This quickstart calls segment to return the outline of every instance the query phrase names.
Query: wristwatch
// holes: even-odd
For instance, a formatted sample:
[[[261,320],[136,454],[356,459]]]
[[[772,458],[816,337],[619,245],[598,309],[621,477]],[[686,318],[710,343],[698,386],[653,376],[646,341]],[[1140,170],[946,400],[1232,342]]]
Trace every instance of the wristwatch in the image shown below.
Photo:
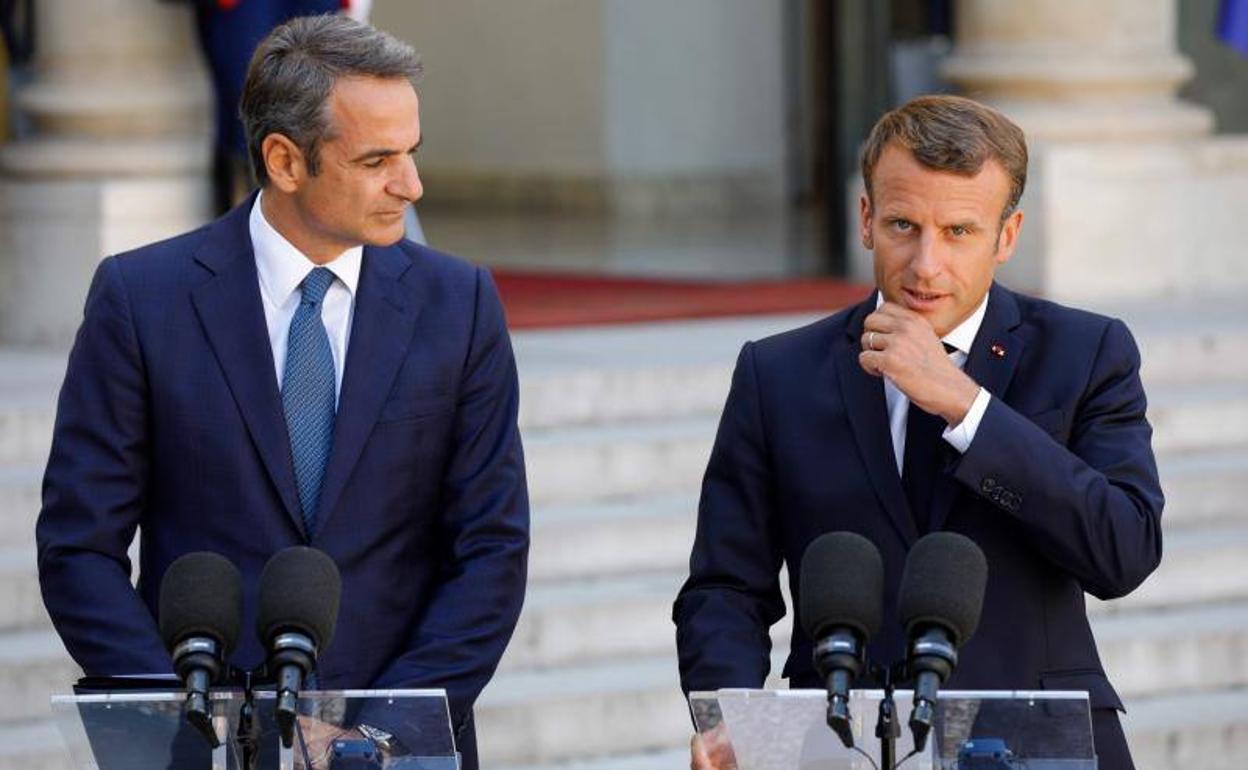
[[[376,727],[365,724],[359,724],[356,729],[365,737],[372,741],[378,750],[390,756],[394,756],[399,749],[401,745],[397,739],[391,733]]]

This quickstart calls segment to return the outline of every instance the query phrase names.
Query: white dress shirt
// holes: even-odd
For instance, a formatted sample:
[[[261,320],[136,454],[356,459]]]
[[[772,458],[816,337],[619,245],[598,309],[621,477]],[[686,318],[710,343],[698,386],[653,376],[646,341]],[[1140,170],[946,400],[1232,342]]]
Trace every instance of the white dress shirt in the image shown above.
[[[249,227],[256,263],[260,289],[279,390],[282,385],[287,351],[290,323],[301,301],[300,284],[316,265],[298,250],[267,221],[262,210],[260,193],[256,199],[250,212]],[[332,271],[336,278],[330,286],[322,303],[322,320],[327,332],[335,367],[336,398],[340,393],[362,260],[362,245],[347,250],[323,266]]]
[[[889,378],[884,377],[884,386],[890,429],[896,464],[899,474],[903,471],[907,422],[910,400]],[[960,453],[965,453],[970,447],[990,400],[990,394],[981,386],[965,418],[956,426],[947,426],[941,437]],[[940,340],[956,349],[948,354],[952,362],[960,368],[965,364],[972,344],[984,318],[988,298],[987,293],[974,313]],[[883,303],[882,294],[877,292],[877,308]]]

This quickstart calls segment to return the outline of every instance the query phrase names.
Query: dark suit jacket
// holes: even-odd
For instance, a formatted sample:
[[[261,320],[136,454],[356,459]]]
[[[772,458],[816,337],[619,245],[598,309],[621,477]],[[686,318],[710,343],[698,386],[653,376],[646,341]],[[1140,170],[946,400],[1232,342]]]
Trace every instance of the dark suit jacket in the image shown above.
[[[232,663],[250,668],[264,659],[254,628],[259,573],[270,556],[289,545],[307,544],[329,553],[341,570],[343,590],[336,634],[319,659],[320,688],[445,687],[456,728],[468,739],[472,703],[491,676],[514,627],[523,601],[528,543],[528,502],[517,418],[518,390],[515,366],[501,306],[488,271],[409,242],[365,248],[333,441],[313,537],[304,534],[288,440],[247,227],[252,198],[226,216],[196,231],[105,260],[98,266],[62,389],[37,532],[39,570],[44,602],[69,652],[89,675],[172,671],[155,620],[161,577],[175,557],[207,549],[230,557],[243,573],[244,625]],[[127,548],[138,527],[141,546],[137,592],[131,585]]]
[[[952,451],[934,494],[933,528],[963,533],[977,542],[987,555],[989,574],[980,627],[961,653],[958,668],[946,686],[955,689],[1076,689],[1089,691],[1093,708],[1122,707],[1103,671],[1085,613],[1084,592],[1103,598],[1120,597],[1138,586],[1160,561],[1162,499],[1150,439],[1136,345],[1122,322],[1026,297],[995,284],[965,370],[993,396],[967,454]],[[743,347],[704,481],[691,572],[673,608],[684,690],[761,686],[769,670],[768,627],[784,615],[777,572],[786,561],[795,597],[804,548],[821,533],[843,530],[861,533],[879,546],[886,569],[885,627],[869,645],[871,660],[888,664],[903,657],[905,639],[895,613],[898,585],[908,549],[920,535],[904,495],[893,455],[882,381],[865,373],[858,364],[863,320],[875,307],[875,297],[812,325]],[[812,644],[795,618],[792,649],[783,673],[793,686],[820,687],[811,662]]]

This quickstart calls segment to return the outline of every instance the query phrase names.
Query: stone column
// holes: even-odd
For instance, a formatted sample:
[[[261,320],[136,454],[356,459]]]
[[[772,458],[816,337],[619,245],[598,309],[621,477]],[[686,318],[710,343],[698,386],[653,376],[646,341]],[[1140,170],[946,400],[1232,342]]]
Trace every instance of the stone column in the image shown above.
[[[1242,270],[1242,222],[1248,215],[1248,136],[1210,136],[1213,124],[1209,110],[1179,100],[1175,92],[1192,73],[1191,63],[1176,50],[1176,0],[958,0],[955,47],[942,72],[962,93],[998,106],[1026,130],[1030,151],[1029,178],[1022,205],[1026,215],[1019,250],[998,275],[1006,284],[1076,304],[1105,308],[1118,302],[1187,297],[1240,297],[1248,288],[1248,271]],[[869,276],[870,256],[858,250],[854,262],[857,275]]]
[[[210,216],[208,82],[202,70],[188,5],[139,0],[41,0],[32,83],[14,95],[13,106],[29,119],[30,134],[0,148],[0,342],[59,346],[69,342],[80,318],[83,298],[96,264],[101,257],[197,226]]]
[[[1195,73],[1191,64],[1176,48],[1176,3],[1166,0],[959,0],[956,10],[955,51],[945,64],[942,73],[964,92],[997,105],[1025,126],[1031,140],[1166,140],[1205,135],[1213,128],[1209,110],[1177,101],[1177,89]]]

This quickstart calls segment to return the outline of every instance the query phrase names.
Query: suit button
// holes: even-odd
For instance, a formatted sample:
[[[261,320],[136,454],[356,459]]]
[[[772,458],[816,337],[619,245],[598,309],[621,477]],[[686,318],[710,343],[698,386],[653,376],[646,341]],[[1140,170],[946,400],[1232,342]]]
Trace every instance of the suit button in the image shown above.
[[[987,477],[981,480],[980,490],[986,493],[992,492],[991,491],[998,486],[995,478]]]

